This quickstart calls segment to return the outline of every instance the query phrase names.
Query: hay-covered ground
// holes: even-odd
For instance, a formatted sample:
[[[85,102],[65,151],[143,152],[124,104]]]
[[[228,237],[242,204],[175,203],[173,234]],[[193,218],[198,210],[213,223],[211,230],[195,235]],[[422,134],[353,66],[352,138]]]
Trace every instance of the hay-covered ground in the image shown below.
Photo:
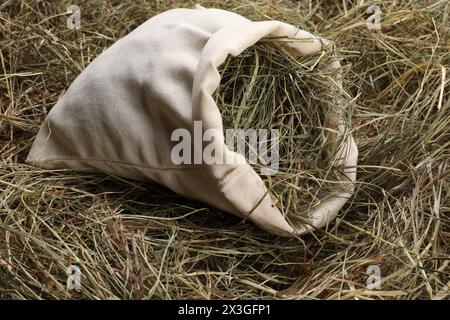
[[[101,52],[153,15],[173,7],[193,7],[195,1],[63,1],[7,0],[0,4],[0,297],[4,299],[116,299],[142,298],[179,299],[251,299],[268,298],[291,299],[449,299],[450,275],[450,22],[448,1],[364,1],[360,0],[312,1],[199,1],[203,6],[225,8],[253,19],[280,19],[335,41],[341,57],[345,76],[344,85],[355,101],[350,115],[360,154],[356,194],[345,206],[336,222],[327,230],[319,230],[300,239],[278,238],[232,216],[194,201],[186,200],[155,184],[144,184],[105,175],[61,170],[49,171],[25,165],[24,160],[40,125],[48,112],[79,73]],[[75,3],[81,8],[81,30],[68,30],[66,7]],[[81,271],[81,291],[66,289],[68,265],[77,265]],[[381,30],[370,30],[366,23],[368,6],[378,4],[381,10]],[[366,287],[368,278],[379,267],[381,274],[381,288]]]

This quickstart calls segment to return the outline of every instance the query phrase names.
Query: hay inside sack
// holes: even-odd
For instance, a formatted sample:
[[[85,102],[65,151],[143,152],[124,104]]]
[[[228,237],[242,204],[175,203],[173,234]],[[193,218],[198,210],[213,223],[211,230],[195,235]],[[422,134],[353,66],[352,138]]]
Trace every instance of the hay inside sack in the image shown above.
[[[345,108],[350,100],[348,96],[336,80],[336,70],[329,67],[333,53],[331,47],[324,47],[322,51],[306,57],[294,57],[284,49],[280,39],[263,39],[236,57],[229,56],[220,67],[221,83],[215,94],[215,98],[222,115],[224,129],[258,130],[263,129],[277,129],[279,133],[279,168],[271,174],[261,174],[265,162],[261,161],[250,163],[263,179],[275,204],[290,223],[307,222],[308,212],[319,206],[322,201],[343,189],[341,181],[345,180],[342,166],[337,165],[339,143],[344,143],[343,138],[333,141],[330,136],[336,133],[336,124],[329,116],[339,108]],[[246,157],[254,146],[246,136]],[[268,144],[273,143],[274,136],[268,133]],[[235,137],[235,141],[241,137]],[[270,146],[268,152],[270,156]]]

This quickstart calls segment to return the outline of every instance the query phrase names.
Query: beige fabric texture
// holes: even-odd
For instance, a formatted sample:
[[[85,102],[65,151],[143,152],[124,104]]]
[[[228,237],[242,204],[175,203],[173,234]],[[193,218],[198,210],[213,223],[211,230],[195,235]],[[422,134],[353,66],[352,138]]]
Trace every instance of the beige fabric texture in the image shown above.
[[[338,212],[352,194],[356,177],[357,146],[341,119],[343,106],[337,106],[334,116],[336,121],[336,139],[345,135],[346,139],[340,150],[340,163],[346,166],[345,175],[348,185],[345,192],[336,192],[310,213],[310,223],[290,225],[273,204],[261,178],[241,155],[237,155],[238,162],[231,164],[189,164],[175,165],[171,158],[171,150],[175,143],[171,141],[171,134],[175,129],[184,128],[192,132],[194,120],[202,120],[203,131],[211,128],[223,131],[221,114],[212,96],[221,80],[217,69],[229,54],[236,56],[265,36],[276,36],[306,39],[310,41],[286,42],[287,46],[297,55],[306,55],[319,51],[325,41],[293,26],[279,21],[267,21],[253,22],[237,14],[223,10],[198,8],[192,9],[173,9],[153,17],[107,49],[81,73],[49,113],[38,133],[26,161],[37,166],[50,169],[66,168],[81,169],[89,168],[124,177],[141,180],[150,179],[169,188],[180,195],[199,200],[225,211],[250,220],[268,232],[282,236],[297,236],[325,226],[335,218]],[[236,154],[227,148],[223,136],[216,142],[220,147],[219,152]],[[339,64],[336,59],[333,67],[338,68]]]

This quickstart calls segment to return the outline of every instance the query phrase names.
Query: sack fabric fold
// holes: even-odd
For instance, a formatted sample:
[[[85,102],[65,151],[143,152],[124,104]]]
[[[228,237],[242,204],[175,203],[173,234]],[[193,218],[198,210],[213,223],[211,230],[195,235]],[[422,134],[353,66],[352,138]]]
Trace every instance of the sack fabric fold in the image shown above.
[[[203,132],[209,129],[223,131],[221,114],[212,95],[221,82],[218,68],[229,54],[235,56],[265,37],[287,37],[304,40],[284,42],[285,49],[297,56],[305,56],[319,51],[329,42],[288,24],[277,21],[265,21],[253,22],[237,14],[223,10],[198,8],[194,9],[173,9],[153,17],[107,49],[80,74],[48,114],[37,135],[26,161],[31,164],[48,169],[68,168],[79,169],[89,168],[128,178],[142,180],[150,179],[167,187],[180,195],[202,201],[220,209],[250,220],[267,231],[282,236],[297,236],[325,226],[334,219],[353,191],[356,179],[357,147],[343,119],[344,105],[338,105],[330,116],[336,125],[334,139],[346,141],[340,144],[338,164],[344,166],[345,188],[330,196],[309,214],[310,223],[289,224],[273,203],[262,180],[244,158],[226,147],[223,133],[216,142],[218,153],[224,156],[234,156],[237,162],[221,164],[174,164],[171,155],[175,143],[171,138],[175,129],[184,128],[194,135],[194,121],[201,121]],[[336,58],[330,66],[339,70],[339,63]]]

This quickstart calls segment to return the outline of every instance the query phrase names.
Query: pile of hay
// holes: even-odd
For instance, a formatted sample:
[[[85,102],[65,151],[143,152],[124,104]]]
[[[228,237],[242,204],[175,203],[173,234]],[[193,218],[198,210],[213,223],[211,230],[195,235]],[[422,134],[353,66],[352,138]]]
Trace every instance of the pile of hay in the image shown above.
[[[245,299],[273,298],[286,299],[448,299],[450,282],[450,180],[450,95],[449,4],[447,0],[425,1],[299,1],[199,1],[202,5],[228,9],[253,19],[275,19],[285,21],[335,42],[344,72],[344,88],[349,94],[348,118],[359,149],[358,182],[354,197],[345,205],[338,219],[327,231],[319,230],[300,239],[286,239],[273,236],[248,223],[198,202],[186,200],[155,184],[144,184],[104,175],[64,170],[44,170],[23,164],[37,130],[48,112],[79,73],[106,48],[153,15],[179,5],[181,1],[134,2],[79,1],[82,30],[68,30],[66,9],[71,3],[67,1],[6,1],[0,4],[0,299],[78,298]],[[321,127],[328,100],[315,101],[315,91],[308,91],[309,97],[298,97],[297,112],[302,118],[303,128],[311,125],[311,136],[302,132],[300,153],[311,154],[308,149],[322,144]],[[302,176],[301,188],[318,187],[316,181],[325,175],[327,157],[317,152],[312,159],[304,158],[301,165],[314,179]],[[302,214],[309,203],[279,183],[282,206]],[[81,272],[81,291],[67,290],[67,270],[69,265],[78,266]],[[367,28],[367,8],[377,3],[381,10],[381,31]],[[246,109],[241,114],[264,127],[266,120],[277,126],[284,110],[262,113],[260,118],[250,118]],[[382,279],[380,287],[368,287],[369,274],[378,268]],[[235,90],[224,102],[231,105],[243,100]],[[238,110],[227,107],[224,115],[228,122],[234,121]],[[302,127],[291,125],[284,128],[293,134]],[[184,1],[182,6],[191,7],[198,1]],[[282,178],[276,175],[268,177],[274,182]],[[255,67],[249,66],[247,74],[251,75]],[[276,106],[262,102],[266,109]],[[271,62],[260,55],[266,66]],[[229,67],[241,61],[239,56]],[[312,200],[317,195],[305,193]],[[313,109],[318,102],[322,107]]]
[[[220,68],[221,83],[215,94],[215,98],[221,111],[224,129],[235,129],[234,142],[240,140],[247,145],[243,153],[250,161],[252,151],[260,158],[266,155],[258,153],[258,142],[265,143],[261,138],[254,144],[248,133],[243,141],[242,132],[247,133],[253,130],[258,134],[262,130],[267,130],[267,157],[271,157],[272,144],[278,138],[278,156],[276,168],[266,175],[262,169],[270,168],[271,163],[264,163],[264,159],[251,162],[256,171],[260,172],[275,203],[284,216],[308,217],[307,213],[318,206],[321,202],[335,192],[344,190],[338,181],[345,180],[342,173],[343,168],[335,165],[340,141],[332,143],[330,133],[337,131],[329,118],[336,108],[350,108],[350,99],[338,84],[336,72],[329,67],[332,60],[333,48],[324,46],[322,51],[307,57],[294,57],[282,47],[284,41],[303,41],[290,39],[263,39],[237,57],[229,57]],[[278,130],[278,135],[274,136],[269,133],[273,129]]]

